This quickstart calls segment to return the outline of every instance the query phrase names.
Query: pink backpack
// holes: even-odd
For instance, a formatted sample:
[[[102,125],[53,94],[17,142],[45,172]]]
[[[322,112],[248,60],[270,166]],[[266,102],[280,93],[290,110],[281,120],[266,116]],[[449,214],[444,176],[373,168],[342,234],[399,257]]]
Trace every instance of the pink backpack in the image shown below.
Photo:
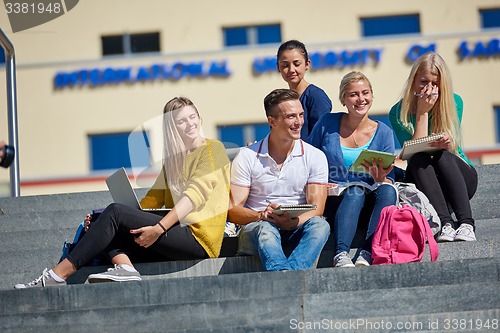
[[[378,225],[373,237],[372,246],[372,256],[373,264],[389,264],[398,263],[417,262],[422,260],[424,253],[426,241],[428,242],[430,250],[431,261],[437,260],[439,249],[429,225],[425,217],[414,208],[404,204],[400,207],[393,205],[385,207],[382,209]]]

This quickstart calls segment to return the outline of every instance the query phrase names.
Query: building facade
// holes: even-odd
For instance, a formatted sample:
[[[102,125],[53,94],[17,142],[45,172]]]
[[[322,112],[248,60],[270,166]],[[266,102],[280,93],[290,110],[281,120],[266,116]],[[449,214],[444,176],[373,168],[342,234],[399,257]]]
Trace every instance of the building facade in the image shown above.
[[[296,38],[306,44],[312,61],[312,68],[306,79],[325,90],[333,102],[333,112],[344,111],[338,100],[338,86],[343,75],[352,70],[362,71],[372,80],[375,100],[370,112],[374,118],[386,121],[389,109],[399,99],[412,63],[420,54],[432,50],[441,54],[450,67],[455,91],[465,100],[462,125],[464,148],[476,163],[496,163],[500,161],[500,22],[500,0],[472,0],[458,3],[454,0],[408,2],[395,0],[359,1],[355,6],[344,2],[320,0],[309,3],[302,1],[261,1],[243,2],[224,0],[205,1],[197,0],[176,1],[154,0],[85,0],[52,21],[18,32],[12,32],[6,8],[0,11],[0,26],[15,47],[21,195],[100,190],[105,189],[104,178],[121,165],[128,168],[137,186],[149,186],[161,161],[161,114],[165,103],[174,96],[182,95],[191,98],[201,112],[205,136],[219,139],[231,147],[262,138],[268,131],[263,105],[263,97],[273,89],[288,87],[276,70],[276,52],[280,42]],[[0,110],[5,120],[0,122],[1,138],[8,138],[5,79],[0,81]],[[9,173],[0,171],[0,195],[8,195]],[[0,73],[5,76],[5,66],[1,66]]]

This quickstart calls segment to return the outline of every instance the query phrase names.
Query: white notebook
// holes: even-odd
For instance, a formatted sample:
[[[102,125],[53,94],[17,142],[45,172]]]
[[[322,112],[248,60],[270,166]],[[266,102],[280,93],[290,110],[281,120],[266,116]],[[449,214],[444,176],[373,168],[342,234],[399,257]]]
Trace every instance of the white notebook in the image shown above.
[[[429,144],[436,141],[439,139],[444,137],[444,133],[433,134],[425,137],[405,141],[402,148],[399,158],[403,160],[407,160],[416,153],[421,152],[426,152],[430,153],[435,152],[441,150],[441,148],[433,147]]]
[[[163,215],[165,215],[172,209],[168,208],[142,208],[136,195],[133,189],[125,169],[123,167],[119,169],[106,179],[106,183],[113,199],[115,203],[119,203],[148,212],[157,213]]]

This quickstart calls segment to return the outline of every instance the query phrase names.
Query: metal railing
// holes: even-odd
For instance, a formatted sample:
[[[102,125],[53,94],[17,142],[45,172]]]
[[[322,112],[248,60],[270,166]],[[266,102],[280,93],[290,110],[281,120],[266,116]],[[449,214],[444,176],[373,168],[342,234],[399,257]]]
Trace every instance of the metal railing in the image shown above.
[[[9,144],[13,146],[15,150],[14,160],[10,166],[10,184],[11,196],[16,197],[20,196],[19,158],[18,139],[17,107],[16,90],[16,77],[15,73],[16,69],[15,62],[15,56],[14,47],[1,28],[0,29],[0,43],[5,52],[6,70],[7,94]]]

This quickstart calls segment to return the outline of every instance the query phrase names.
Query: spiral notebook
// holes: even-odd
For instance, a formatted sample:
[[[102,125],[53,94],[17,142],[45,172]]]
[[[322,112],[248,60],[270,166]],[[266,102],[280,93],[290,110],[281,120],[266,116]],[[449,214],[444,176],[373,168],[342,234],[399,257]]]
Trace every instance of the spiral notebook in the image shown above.
[[[296,205],[282,205],[277,208],[273,210],[273,213],[277,215],[282,215],[285,211],[289,213],[289,214],[292,218],[297,217],[302,214],[309,211],[317,209],[317,205],[313,204],[298,204]]]
[[[433,147],[430,144],[444,137],[444,133],[437,133],[424,137],[405,141],[402,148],[399,158],[403,160],[407,160],[412,157],[415,153],[422,152],[432,153],[441,150],[441,148]]]

